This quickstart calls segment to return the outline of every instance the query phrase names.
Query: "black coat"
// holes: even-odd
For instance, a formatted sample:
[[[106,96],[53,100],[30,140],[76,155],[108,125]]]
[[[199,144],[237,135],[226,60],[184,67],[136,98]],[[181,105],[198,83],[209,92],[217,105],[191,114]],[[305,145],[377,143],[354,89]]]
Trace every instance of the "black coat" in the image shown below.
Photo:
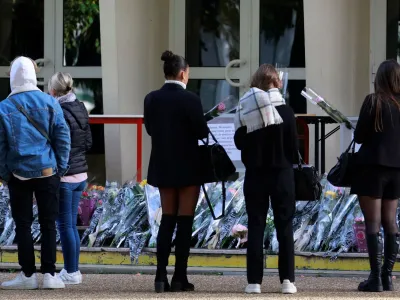
[[[89,116],[84,104],[77,100],[74,101],[62,103],[61,106],[63,110],[64,116],[70,129],[71,137],[71,149],[69,161],[69,169],[66,176],[80,174],[88,171],[88,165],[86,159],[86,153],[92,146],[92,137],[89,122]]]
[[[247,134],[247,127],[240,127],[235,134],[235,143],[237,147],[241,152],[242,161],[246,168],[246,172],[267,172],[267,170],[278,169],[293,168],[293,164],[299,163],[298,148],[298,139],[296,121],[292,108],[286,105],[275,107],[283,120],[283,124],[269,126]]]
[[[375,131],[376,111],[376,105],[372,95],[370,95],[364,100],[354,134],[354,138],[355,142],[362,145],[356,156],[357,160],[356,161],[361,165],[370,165],[390,167],[400,168],[400,112],[399,108],[392,100],[382,103],[381,107],[382,119],[382,131]],[[396,98],[400,100],[400,96]],[[377,121],[380,122],[380,117]]]
[[[160,90],[154,91],[147,95],[144,102],[144,120],[146,129],[152,140],[152,147],[148,173],[148,183],[156,187],[182,187],[202,184],[199,174],[199,151],[198,140],[208,137],[208,128],[204,116],[200,98],[196,95],[184,89],[179,84],[167,83]]]

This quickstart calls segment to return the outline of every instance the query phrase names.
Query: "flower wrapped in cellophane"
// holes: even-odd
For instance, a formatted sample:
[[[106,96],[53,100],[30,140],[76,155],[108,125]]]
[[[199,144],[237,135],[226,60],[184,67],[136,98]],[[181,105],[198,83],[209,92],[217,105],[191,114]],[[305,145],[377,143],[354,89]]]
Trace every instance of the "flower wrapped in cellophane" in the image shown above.
[[[301,95],[311,102],[312,104],[317,105],[323,110],[333,119],[340,124],[344,123],[348,129],[352,129],[353,127],[351,121],[327,101],[310,88],[306,87],[305,87],[301,93]]]
[[[221,220],[213,221],[215,223],[213,227],[215,231],[214,241],[209,243],[209,249],[219,248],[229,248],[232,242],[232,232],[234,227],[240,224],[239,220],[245,212],[245,206],[243,190],[243,184],[244,178],[240,178],[240,179],[227,186],[227,200],[226,205],[225,216]],[[246,226],[248,224],[242,224],[242,226]]]
[[[223,114],[229,113],[233,112],[236,108],[238,104],[239,99],[238,98],[233,96],[232,94],[224,99],[205,114],[205,117],[207,121],[209,121],[222,115]]]
[[[342,188],[335,187],[328,183],[325,187],[325,189],[322,195],[322,200],[320,204],[320,209],[316,220],[309,247],[307,247],[306,251],[318,251],[323,250],[322,246],[322,242],[326,239],[326,236],[330,229],[336,213],[340,206],[344,196],[344,189]]]
[[[150,235],[151,235],[148,247],[154,248],[156,247],[157,239],[158,232],[161,221],[162,216],[162,212],[159,189],[149,185],[145,185],[145,196],[147,211],[148,221],[150,228]]]
[[[15,223],[11,215],[11,209],[9,209],[6,214],[5,217],[4,229],[0,237],[0,245],[3,246],[9,246],[13,244],[15,237],[16,234],[15,229]]]
[[[131,233],[139,233],[146,232],[149,228],[147,212],[147,208],[144,191],[144,187],[138,183],[131,183],[125,187],[126,190],[124,198],[124,203],[122,211],[120,215],[121,216],[120,221],[115,231],[115,236],[111,246],[114,246],[118,248],[122,245],[126,244],[126,240]]]

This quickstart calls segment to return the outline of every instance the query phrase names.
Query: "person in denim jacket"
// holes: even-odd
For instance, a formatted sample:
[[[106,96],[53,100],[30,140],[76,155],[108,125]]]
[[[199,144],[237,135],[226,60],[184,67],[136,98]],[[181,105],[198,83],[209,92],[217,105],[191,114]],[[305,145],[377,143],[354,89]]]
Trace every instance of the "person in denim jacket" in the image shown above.
[[[40,91],[37,87],[37,66],[31,59],[24,57],[19,57],[11,63],[10,77],[11,93],[5,100],[0,103],[0,177],[8,183],[12,215],[16,225],[16,239],[18,246],[18,256],[22,271],[15,279],[2,284],[2,289],[37,289],[39,285],[36,275],[34,248],[31,232],[33,195],[35,194],[39,212],[39,220],[42,237],[41,242],[41,271],[44,275],[43,289],[65,288],[64,282],[55,275],[56,251],[56,227],[55,222],[58,216],[60,179],[68,170],[68,165],[70,149],[70,132],[63,115],[63,112],[57,100],[51,96]],[[47,134],[51,142],[39,131],[17,107],[17,105],[22,106],[23,110],[35,121],[39,128]]]

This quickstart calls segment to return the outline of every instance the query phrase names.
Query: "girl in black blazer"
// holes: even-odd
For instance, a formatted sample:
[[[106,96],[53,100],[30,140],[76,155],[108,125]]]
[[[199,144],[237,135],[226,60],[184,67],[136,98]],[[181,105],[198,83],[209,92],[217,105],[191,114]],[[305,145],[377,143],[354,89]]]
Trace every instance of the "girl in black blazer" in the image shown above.
[[[366,224],[366,235],[371,271],[369,279],[358,286],[360,291],[370,292],[393,291],[392,272],[398,254],[400,242],[396,218],[398,203],[400,196],[400,67],[396,60],[390,60],[382,63],[378,69],[375,79],[375,93],[367,96],[362,106],[357,125],[354,134],[355,143],[362,144],[357,156],[357,165],[353,179],[351,192],[358,195],[359,200]],[[381,232],[381,224],[384,230],[385,236],[383,246]],[[384,261],[382,266],[382,252],[384,252]]]
[[[194,291],[194,286],[187,280],[187,264],[189,255],[194,214],[202,182],[199,173],[199,152],[198,141],[207,137],[209,131],[204,117],[200,97],[186,90],[186,86],[189,76],[189,66],[184,58],[169,51],[165,51],[161,58],[164,63],[165,84],[160,90],[154,91],[147,95],[144,102],[144,119],[146,129],[152,140],[152,147],[148,173],[148,183],[159,188],[163,213],[157,239],[157,272],[155,280],[155,292],[174,291]],[[170,286],[168,282],[166,269],[171,249],[172,238],[176,225],[175,254],[176,259],[174,275]]]

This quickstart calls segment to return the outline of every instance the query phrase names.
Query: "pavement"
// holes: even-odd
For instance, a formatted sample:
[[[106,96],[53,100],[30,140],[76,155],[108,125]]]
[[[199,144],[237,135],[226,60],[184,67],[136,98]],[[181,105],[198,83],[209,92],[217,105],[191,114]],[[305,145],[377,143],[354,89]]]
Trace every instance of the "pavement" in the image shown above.
[[[190,275],[190,281],[195,284],[196,291],[191,293],[174,293],[154,294],[153,289],[153,283],[154,277],[150,275],[115,275],[88,274],[84,276],[84,284],[77,286],[69,286],[64,290],[47,291],[43,290],[31,291],[0,291],[0,299],[18,299],[22,300],[29,299],[55,299],[59,300],[68,299],[94,299],[98,300],[107,299],[214,299],[222,300],[227,299],[310,299],[314,300],[321,299],[338,299],[342,300],[353,299],[400,299],[400,292],[382,293],[361,293],[356,291],[357,285],[363,279],[352,277],[340,277],[336,278],[326,277],[298,276],[296,282],[299,292],[295,295],[281,295],[278,277],[274,276],[265,276],[261,295],[247,295],[243,293],[246,283],[246,276],[240,276]],[[0,282],[14,277],[16,273],[0,273]]]

